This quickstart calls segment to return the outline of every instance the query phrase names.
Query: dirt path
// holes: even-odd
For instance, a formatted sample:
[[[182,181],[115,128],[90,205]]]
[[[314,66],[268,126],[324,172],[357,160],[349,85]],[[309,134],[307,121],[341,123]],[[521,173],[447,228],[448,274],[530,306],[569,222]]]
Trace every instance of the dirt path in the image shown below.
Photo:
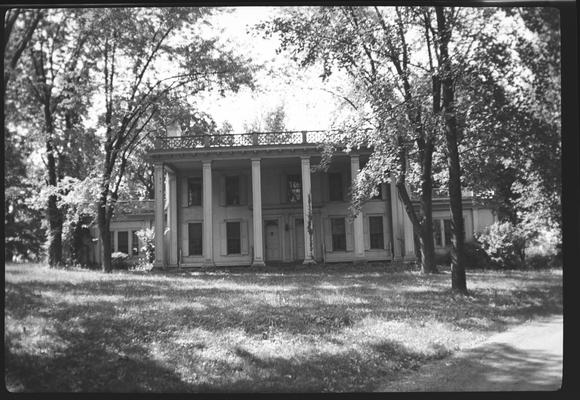
[[[482,344],[468,350],[463,351],[449,358],[424,365],[419,370],[383,387],[378,391],[519,391],[558,390],[562,383],[563,336],[563,316],[554,317],[533,321],[492,337]]]

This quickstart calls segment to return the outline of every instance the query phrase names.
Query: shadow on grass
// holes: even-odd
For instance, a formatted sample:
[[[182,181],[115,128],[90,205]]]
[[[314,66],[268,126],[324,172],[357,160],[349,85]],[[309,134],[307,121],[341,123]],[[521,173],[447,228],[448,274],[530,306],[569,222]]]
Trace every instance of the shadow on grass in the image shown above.
[[[45,320],[53,327],[55,336],[65,349],[48,350],[46,354],[30,353],[20,346],[26,345],[27,333],[13,330],[5,335],[6,380],[15,391],[37,391],[187,392],[194,391],[343,391],[371,390],[398,370],[416,368],[427,359],[424,355],[409,350],[401,343],[387,340],[379,343],[368,343],[363,350],[346,346],[338,352],[321,352],[307,356],[260,358],[238,344],[234,353],[243,363],[238,371],[225,361],[217,360],[211,366],[196,366],[197,354],[207,347],[202,343],[195,344],[188,355],[192,364],[187,374],[199,374],[198,379],[180,374],[172,363],[177,354],[165,356],[155,349],[158,343],[174,346],[175,335],[182,331],[200,329],[215,333],[237,329],[253,339],[272,328],[284,335],[310,335],[314,338],[327,338],[340,346],[345,343],[331,336],[368,316],[411,323],[428,319],[446,322],[465,329],[502,330],[503,319],[514,318],[524,320],[533,316],[561,312],[561,287],[554,283],[547,284],[542,289],[528,288],[505,291],[476,290],[471,298],[454,298],[447,289],[447,276],[425,277],[412,274],[380,274],[349,269],[331,274],[321,272],[308,276],[293,272],[270,275],[243,273],[236,275],[212,273],[187,273],[168,276],[164,274],[124,273],[83,277],[74,282],[57,280],[48,282],[30,275],[30,280],[14,283],[7,279],[5,285],[5,308],[7,316],[17,321],[32,315]],[[492,323],[482,326],[474,321],[473,317],[489,320],[491,303],[496,305]],[[323,301],[328,294],[339,298],[338,305]],[[435,358],[447,355],[447,349],[441,348],[435,350]],[[434,287],[417,290],[417,286],[427,283]],[[46,297],[47,291],[58,295]]]

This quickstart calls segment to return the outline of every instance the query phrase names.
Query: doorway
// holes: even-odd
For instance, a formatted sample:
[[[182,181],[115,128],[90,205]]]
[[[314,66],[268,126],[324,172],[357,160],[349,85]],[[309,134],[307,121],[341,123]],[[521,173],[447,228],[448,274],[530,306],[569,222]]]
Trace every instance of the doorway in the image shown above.
[[[277,220],[265,220],[265,248],[266,252],[265,257],[266,261],[281,261],[280,241],[279,228],[279,224]]]

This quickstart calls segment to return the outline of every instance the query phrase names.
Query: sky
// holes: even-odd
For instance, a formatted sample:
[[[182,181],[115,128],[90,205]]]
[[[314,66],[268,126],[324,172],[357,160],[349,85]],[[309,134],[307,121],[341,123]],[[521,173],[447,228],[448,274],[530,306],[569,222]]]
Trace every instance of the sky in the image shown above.
[[[212,115],[219,127],[225,121],[230,122],[237,134],[243,132],[245,124],[249,124],[256,118],[282,104],[286,112],[286,129],[291,130],[307,130],[330,129],[338,98],[322,89],[322,83],[318,69],[303,69],[288,73],[283,67],[296,68],[285,54],[276,55],[277,39],[266,39],[257,34],[248,32],[249,28],[263,20],[278,14],[280,7],[239,7],[227,9],[227,12],[216,15],[211,19],[212,26],[207,34],[219,32],[219,39],[234,46],[243,54],[250,57],[258,63],[265,65],[266,70],[259,71],[256,75],[258,86],[256,90],[243,89],[239,93],[229,94],[224,98],[215,93],[203,95],[198,103],[204,111]]]

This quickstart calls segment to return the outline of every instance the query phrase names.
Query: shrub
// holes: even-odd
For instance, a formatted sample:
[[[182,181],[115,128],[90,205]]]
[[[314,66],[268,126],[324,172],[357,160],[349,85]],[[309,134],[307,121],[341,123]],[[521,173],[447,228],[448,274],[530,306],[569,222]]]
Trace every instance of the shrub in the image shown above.
[[[492,266],[492,262],[489,256],[483,249],[480,243],[474,240],[474,241],[465,242],[464,247],[466,268],[471,269],[483,269]]]
[[[155,249],[155,230],[152,228],[145,228],[136,232],[142,246],[140,250],[145,254],[145,258],[144,263],[152,263],[154,259]]]
[[[511,223],[507,222],[497,222],[486,228],[483,232],[476,236],[482,248],[492,261],[493,266],[500,268],[517,268],[522,267],[525,257],[525,251],[526,239],[523,232],[517,227]]]
[[[125,270],[129,269],[130,265],[128,261],[129,257],[128,254],[121,252],[114,252],[111,256],[111,264],[113,269],[118,269]]]

